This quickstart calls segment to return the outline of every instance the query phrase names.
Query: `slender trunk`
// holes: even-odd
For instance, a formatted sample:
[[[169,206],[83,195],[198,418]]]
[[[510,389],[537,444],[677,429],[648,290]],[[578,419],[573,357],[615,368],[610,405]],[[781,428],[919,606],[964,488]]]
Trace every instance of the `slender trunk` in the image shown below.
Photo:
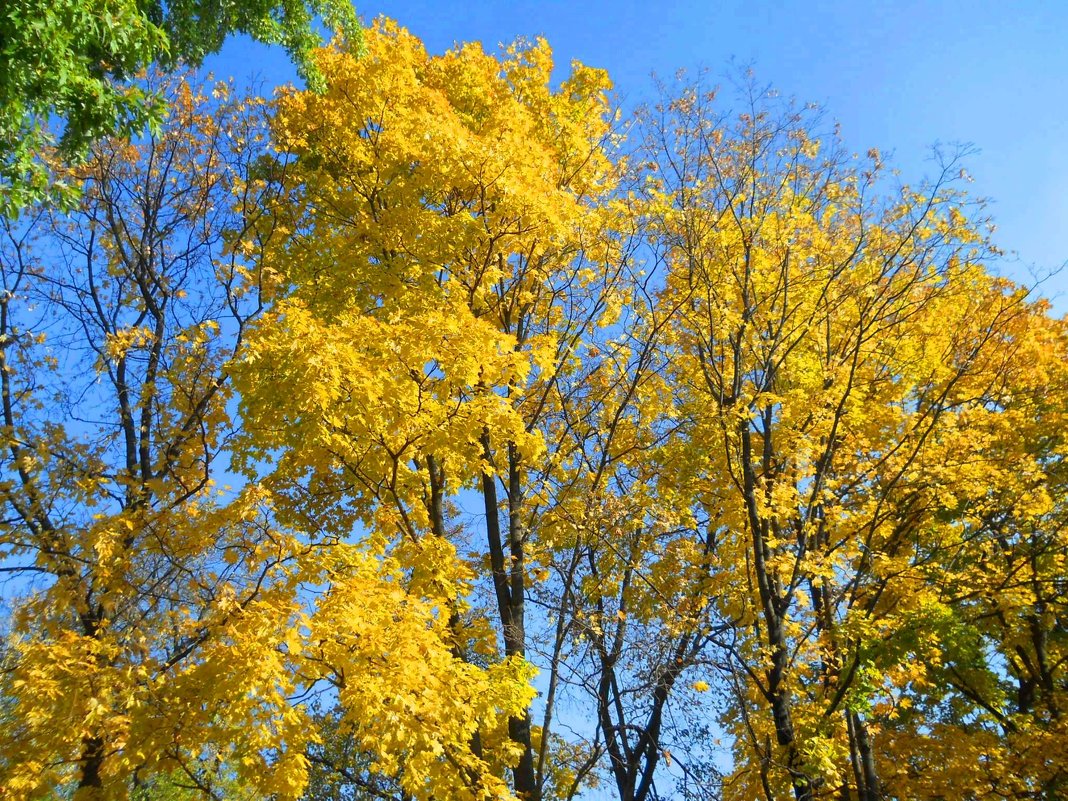
[[[855,737],[856,747],[863,783],[858,789],[859,801],[878,801],[882,798],[882,794],[875,763],[870,736],[866,723],[855,713],[850,713],[852,733]]]
[[[95,801],[102,796],[103,786],[101,772],[104,760],[104,739],[98,736],[84,737],[82,744],[81,772],[75,797],[77,801]]]
[[[827,644],[821,667],[825,692],[831,700],[831,704],[825,714],[829,715],[834,712],[854,674],[842,675],[843,649],[836,632],[834,616],[830,600],[832,593],[825,583],[812,583],[811,588],[812,604],[816,617],[817,631]],[[868,729],[865,721],[852,711],[844,710],[850,753],[850,766],[856,788],[858,801],[877,801],[880,797],[879,782]],[[821,522],[814,537],[813,547],[819,549],[826,547],[824,527]],[[841,795],[845,799],[851,798],[848,782],[844,782]]]
[[[796,801],[813,801],[813,784],[804,767],[804,761],[795,741],[789,692],[785,685],[789,656],[789,651],[783,627],[783,593],[778,581],[769,569],[768,562],[771,555],[767,546],[768,522],[761,519],[757,497],[757,480],[752,462],[752,441],[748,421],[741,426],[741,467],[743,475],[743,488],[752,538],[755,571],[768,644],[771,650],[771,666],[766,672],[768,684],[766,697],[770,703],[777,742],[786,752],[786,768],[789,773]]]
[[[80,757],[81,769],[75,797],[77,801],[97,801],[103,794],[102,770],[105,756],[105,739],[98,734],[87,734],[82,737],[82,752]],[[91,610],[79,616],[83,634],[88,637],[99,637],[103,613],[99,605],[94,605],[91,595],[85,599]]]
[[[525,556],[519,517],[521,486],[517,453],[511,445],[508,451],[508,474],[507,497],[508,509],[507,544],[504,540],[500,516],[500,508],[495,475],[483,475],[482,486],[492,575],[506,656],[525,657]],[[520,760],[513,770],[513,781],[516,794],[524,801],[539,801],[541,795],[532,743],[530,710],[521,715],[510,717],[508,724],[510,738],[522,747]],[[488,431],[484,431],[481,440],[486,461],[493,464],[493,451]]]

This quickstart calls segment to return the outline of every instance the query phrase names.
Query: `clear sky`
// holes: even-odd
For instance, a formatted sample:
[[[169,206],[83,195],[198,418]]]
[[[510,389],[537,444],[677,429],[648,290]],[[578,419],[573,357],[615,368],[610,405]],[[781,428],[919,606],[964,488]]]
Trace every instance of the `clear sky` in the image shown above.
[[[523,0],[448,3],[360,1],[357,7],[366,20],[385,13],[421,37],[431,52],[440,52],[461,41],[480,40],[491,50],[520,36],[546,36],[560,65],[576,59],[608,70],[627,106],[651,95],[653,72],[669,78],[680,68],[708,67],[715,75],[728,75],[731,61],[754,67],[758,79],[803,102],[819,102],[840,125],[848,147],[863,152],[873,146],[890,155],[906,181],[918,181],[929,166],[924,163],[934,143],[969,142],[981,150],[966,163],[975,180],[969,191],[991,199],[998,245],[1018,255],[999,269],[1027,283],[1030,267],[1047,274],[1068,260],[1068,0],[997,2],[990,0],[823,0],[764,2],[757,0],[668,0],[664,2]],[[235,41],[208,66],[241,79],[258,71],[269,85],[292,79],[282,54]],[[1047,280],[1042,293],[1057,296],[1057,310],[1068,313],[1068,274]]]

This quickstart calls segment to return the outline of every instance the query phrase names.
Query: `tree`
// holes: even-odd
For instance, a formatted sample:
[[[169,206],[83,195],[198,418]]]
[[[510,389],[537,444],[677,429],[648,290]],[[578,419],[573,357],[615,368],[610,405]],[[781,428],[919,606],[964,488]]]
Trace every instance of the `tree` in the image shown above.
[[[610,133],[604,73],[578,65],[558,90],[550,89],[551,55],[544,41],[512,48],[500,61],[470,44],[433,59],[409,33],[385,22],[367,35],[366,56],[326,51],[319,62],[330,89],[323,95],[296,93],[282,99],[275,133],[279,148],[297,156],[292,194],[279,211],[280,224],[294,232],[268,263],[279,276],[279,297],[255,336],[254,360],[241,382],[252,455],[277,454],[277,467],[267,484],[286,498],[295,525],[319,528],[341,539],[362,536],[403,561],[420,592],[433,594],[454,621],[457,653],[472,661],[535,659],[528,602],[535,575],[547,568],[551,543],[538,526],[565,458],[546,435],[573,378],[584,373],[579,356],[595,330],[616,320],[626,268],[625,242],[607,233],[614,211],[602,201],[616,179],[604,151]],[[541,797],[552,773],[550,712],[537,730],[527,710],[508,721],[514,790],[525,798]],[[458,499],[477,492],[485,527],[466,526]],[[560,649],[546,667],[555,686]],[[488,749],[490,732],[478,732],[482,749]]]
[[[305,747],[316,735],[299,697],[329,679],[355,720],[391,722],[369,747],[383,773],[404,770],[404,791],[416,799],[436,793],[500,796],[492,781],[477,785],[481,759],[468,748],[475,730],[494,731],[498,716],[525,705],[529,697],[524,665],[515,661],[485,669],[459,661],[430,599],[404,590],[397,561],[374,558],[358,546],[332,543],[277,521],[269,493],[252,483],[235,492],[219,485],[235,433],[231,370],[246,348],[247,325],[260,313],[263,274],[254,259],[275,233],[262,208],[270,206],[285,165],[264,159],[263,106],[229,98],[225,85],[205,92],[180,82],[167,92],[173,112],[163,132],[138,143],[104,140],[84,169],[85,192],[71,216],[44,209],[17,226],[8,221],[2,266],[6,293],[0,306],[4,426],[3,501],[8,509],[0,534],[4,572],[25,580],[14,587],[12,631],[4,651],[5,724],[0,752],[0,781],[13,798],[35,797],[51,787],[75,789],[78,799],[116,798],[173,779],[209,798],[240,785],[259,797],[295,798],[307,779]]]
[[[949,718],[962,729],[990,730],[972,716],[1005,715],[989,689],[999,685],[987,649],[974,627],[988,615],[1005,621],[1005,612],[976,612],[974,599],[1021,580],[1016,534],[1009,537],[1000,571],[988,559],[979,591],[967,563],[976,557],[976,516],[1014,527],[1028,520],[1026,501],[1008,502],[1022,488],[998,471],[1025,469],[1031,498],[1057,460],[1023,456],[1043,447],[1022,442],[1012,409],[1022,403],[1032,414],[1036,383],[1048,378],[1056,333],[1023,324],[1044,319],[1045,307],[1028,305],[1025,292],[987,273],[982,261],[993,252],[965,200],[950,184],[960,167],[956,157],[941,158],[932,184],[886,194],[881,160],[874,150],[865,161],[842,153],[833,137],[820,143],[807,113],[776,105],[749,83],[743,111],[732,119],[715,113],[714,97],[695,84],[649,114],[651,211],[670,255],[663,298],[679,309],[669,336],[669,367],[686,427],[667,447],[664,464],[696,513],[717,523],[715,559],[735,576],[714,600],[736,629],[728,654],[735,697],[725,722],[734,740],[735,769],[727,784],[732,797],[773,799],[790,793],[799,801],[831,796],[856,799],[938,797],[919,730],[936,725],[940,731],[937,769],[952,797],[1012,796],[1013,769],[1004,770],[980,735],[970,741],[942,728],[939,702],[959,707]],[[1017,614],[1045,607],[1056,582],[1033,577]],[[1039,643],[1060,641],[1055,613],[1030,627]],[[1045,659],[1022,650],[1007,656],[1010,677]],[[1019,781],[1027,789],[1052,781],[1050,766],[1032,766]],[[1060,564],[1064,538],[1054,528],[1044,564]],[[969,783],[979,759],[998,776]],[[990,424],[1009,437],[995,446],[984,430]],[[934,697],[924,713],[911,712],[930,691]]]
[[[1052,799],[1064,794],[1068,773],[1057,744],[1064,736],[1063,710],[1068,689],[1064,579],[1068,548],[1064,528],[1064,445],[1061,435],[1064,410],[1064,320],[1052,320],[1045,302],[1018,309],[1005,334],[1004,362],[983,406],[969,409],[965,426],[951,434],[950,448],[969,455],[971,480],[957,484],[951,501],[958,531],[945,541],[946,554],[939,562],[941,595],[944,605],[939,659],[929,661],[925,681],[917,682],[910,708],[901,710],[887,734],[891,750],[911,753],[908,762],[887,768],[886,783],[896,797],[937,795]]]
[[[14,699],[0,759],[4,787],[15,797],[27,797],[51,786],[75,786],[85,798],[115,797],[159,772],[182,771],[188,781],[211,790],[211,758],[238,760],[245,778],[264,768],[271,741],[255,734],[257,721],[287,731],[295,721],[279,703],[283,661],[252,656],[234,627],[270,638],[293,613],[275,534],[253,487],[231,501],[216,498],[217,461],[231,430],[226,364],[240,348],[245,322],[258,308],[256,286],[237,259],[224,257],[227,232],[251,225],[270,185],[250,178],[263,132],[259,108],[230,100],[222,86],[217,111],[202,91],[181,83],[168,92],[172,110],[167,129],[139,144],[105,139],[76,178],[84,182],[83,200],[70,217],[40,208],[21,223],[5,222],[2,377],[4,418],[3,501],[8,510],[0,534],[5,572],[26,578],[13,615],[13,634],[5,653],[4,691]],[[234,672],[233,658],[250,659],[245,670]]]
[[[342,30],[358,42],[359,30],[352,6],[344,0],[312,0],[308,3],[261,0],[224,4],[191,0],[164,3],[157,0],[115,0],[101,4],[79,0],[11,0],[0,9],[0,183],[0,211],[8,216],[54,190],[74,189],[50,170],[44,153],[54,142],[48,120],[58,117],[63,127],[58,149],[65,159],[81,159],[94,139],[111,134],[122,136],[140,133],[147,124],[158,127],[166,111],[161,97],[148,92],[133,79],[153,64],[170,69],[181,63],[196,67],[232,33],[247,33],[262,42],[282,44],[296,61],[302,75],[318,86],[318,79],[308,55],[320,41],[314,27],[315,15],[322,14],[328,26]]]

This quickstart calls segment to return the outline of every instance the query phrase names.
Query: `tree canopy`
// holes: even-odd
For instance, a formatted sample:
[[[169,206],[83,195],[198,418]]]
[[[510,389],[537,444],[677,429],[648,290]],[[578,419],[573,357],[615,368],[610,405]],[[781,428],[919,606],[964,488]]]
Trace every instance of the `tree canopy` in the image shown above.
[[[169,69],[181,63],[197,67],[206,55],[217,52],[228,35],[245,33],[262,42],[283,45],[314,87],[320,84],[309,54],[321,41],[314,24],[320,14],[329,26],[345,31],[355,41],[360,35],[355,13],[347,0],[313,0],[293,2],[274,0],[245,0],[222,3],[209,0],[106,0],[9,0],[0,9],[0,212],[10,214],[53,191],[69,188],[50,171],[44,152],[56,143],[63,158],[82,158],[91,142],[104,135],[127,136],[141,132],[147,125],[158,126],[166,113],[163,102],[134,79],[154,64]]]
[[[728,97],[686,77],[660,87],[660,101],[624,121],[604,72],[578,63],[558,82],[547,42],[522,40],[496,56],[471,43],[435,56],[398,24],[381,20],[356,44],[313,52],[323,91],[285,89],[273,103],[184,75],[147,78],[136,91],[164,96],[172,112],[154,133],[97,140],[85,164],[54,167],[80,194],[69,210],[39,202],[5,225],[0,254],[1,567],[9,616],[0,653],[0,786],[11,799],[235,798],[382,799],[854,801],[1059,799],[1068,787],[1068,528],[1068,329],[1044,300],[999,275],[983,207],[961,191],[963,153],[941,151],[927,180],[902,184],[876,151],[852,154],[819,115],[747,84]]]

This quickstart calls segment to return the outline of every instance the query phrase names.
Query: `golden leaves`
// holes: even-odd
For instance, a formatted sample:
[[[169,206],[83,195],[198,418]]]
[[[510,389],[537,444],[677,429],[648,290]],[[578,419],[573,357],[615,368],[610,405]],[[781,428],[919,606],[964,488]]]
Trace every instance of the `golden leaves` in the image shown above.
[[[220,208],[239,208],[198,277],[137,281],[168,249],[141,245],[134,259],[110,241],[99,272],[116,315],[82,316],[116,417],[88,438],[49,422],[6,426],[4,552],[50,578],[20,606],[4,656],[0,774],[19,799],[73,786],[101,741],[103,796],[121,798],[134,777],[184,770],[209,779],[208,761],[256,797],[297,798],[308,776],[305,749],[317,736],[303,698],[336,698],[341,736],[411,798],[510,798],[507,769],[536,760],[545,797],[564,796],[615,742],[608,769],[626,778],[687,755],[655,741],[662,720],[707,719],[712,686],[730,688],[725,725],[736,753],[726,796],[852,794],[867,746],[893,797],[979,795],[971,759],[1018,795],[1058,778],[1059,766],[1043,759],[1063,736],[1063,618],[1066,325],[979,264],[987,246],[972,208],[944,185],[876,197],[882,158],[844,160],[792,110],[778,121],[759,109],[728,124],[704,115],[711,98],[695,89],[664,105],[633,165],[615,155],[606,74],[578,64],[556,89],[546,42],[518,43],[499,58],[468,44],[436,57],[396,24],[379,22],[362,57],[335,47],[318,53],[326,93],[284,92],[272,128],[277,151],[217,183],[212,140],[255,151],[265,132],[204,111],[205,93],[183,88],[173,105],[186,133],[162,137],[192,178],[173,201],[174,214],[204,222]],[[581,743],[529,726],[534,668],[520,654],[544,661],[553,689],[596,706],[597,739]],[[11,336],[2,352],[31,399],[43,339]],[[115,169],[131,187],[162,179],[158,160],[139,174],[140,144],[116,150]],[[243,488],[217,487],[223,464],[243,472]]]
[[[676,103],[659,133],[676,172],[655,171],[649,203],[668,255],[663,300],[679,309],[668,331],[671,359],[666,371],[680,389],[679,417],[692,421],[684,442],[669,443],[664,463],[686,501],[710,519],[722,519],[720,559],[733,559],[735,578],[718,602],[737,619],[738,657],[753,672],[738,691],[734,712],[737,798],[763,797],[762,781],[806,784],[812,794],[850,782],[849,760],[859,754],[859,736],[921,731],[941,714],[922,703],[972,710],[975,725],[953,718],[964,736],[983,740],[988,727],[1014,728],[999,717],[1010,706],[997,665],[1004,660],[1024,687],[1030,680],[1009,623],[996,633],[982,623],[1008,611],[1032,618],[1042,592],[1007,579],[993,564],[995,550],[1018,558],[1031,515],[1049,515],[1051,498],[1040,489],[1055,462],[1037,466],[1022,418],[1051,363],[1038,354],[1051,324],[1041,306],[1028,305],[1020,290],[992,276],[978,262],[991,249],[948,177],[922,190],[905,187],[881,203],[866,195],[882,164],[878,152],[870,152],[871,172],[825,158],[798,115],[744,115],[734,128],[701,116],[693,91]],[[776,738],[785,770],[767,770],[764,737]],[[923,791],[896,775],[894,797],[923,797]],[[909,759],[891,746],[877,760]]]
[[[446,544],[426,542],[417,547],[419,556],[397,553],[381,564],[358,546],[338,545],[316,558],[330,574],[330,586],[319,593],[305,624],[303,652],[309,660],[306,667],[337,683],[345,724],[352,729],[359,746],[375,756],[377,769],[387,775],[398,775],[401,785],[416,798],[425,799],[448,792],[452,798],[507,798],[507,788],[482,760],[512,762],[504,742],[494,745],[491,737],[483,741],[492,750],[480,759],[470,752],[470,741],[476,732],[492,733],[508,715],[520,712],[532,698],[531,667],[517,658],[481,668],[456,658],[447,617],[437,608],[445,599],[430,576],[441,569],[452,569],[456,560]],[[402,585],[401,566],[414,561],[424,576],[408,591]],[[428,600],[419,591],[430,589]]]

